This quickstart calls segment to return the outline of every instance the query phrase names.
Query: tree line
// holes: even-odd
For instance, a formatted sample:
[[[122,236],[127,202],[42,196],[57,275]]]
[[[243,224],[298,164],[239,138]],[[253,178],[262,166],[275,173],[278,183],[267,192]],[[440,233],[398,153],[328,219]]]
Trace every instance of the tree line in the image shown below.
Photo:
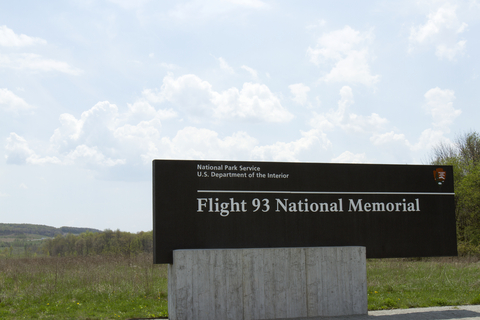
[[[140,232],[135,234],[118,230],[114,231],[108,229],[99,233],[85,232],[78,235],[69,234],[65,235],[56,235],[54,238],[45,240],[41,248],[44,254],[51,256],[83,256],[105,254],[113,254],[130,255],[144,252],[149,253],[153,253],[153,232]]]
[[[38,235],[48,237],[53,237],[59,234],[68,234],[66,233],[78,234],[89,231],[92,232],[101,232],[100,230],[89,228],[69,227],[65,226],[58,228],[53,227],[44,225],[26,224],[12,224],[0,223],[0,236],[8,236],[31,235]]]
[[[433,150],[433,158],[431,163],[435,165],[452,165],[454,172],[454,180],[456,212],[457,236],[460,254],[480,254],[480,135],[476,132],[470,132],[457,137],[453,144],[442,143],[436,146]]]

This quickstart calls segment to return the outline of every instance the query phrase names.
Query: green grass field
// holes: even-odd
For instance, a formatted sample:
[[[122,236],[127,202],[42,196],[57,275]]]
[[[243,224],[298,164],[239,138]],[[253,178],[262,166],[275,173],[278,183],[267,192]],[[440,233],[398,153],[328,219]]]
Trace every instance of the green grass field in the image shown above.
[[[0,319],[117,319],[158,317],[167,316],[167,265],[153,265],[151,254],[142,254],[134,257],[112,256],[66,257],[8,258],[0,258]],[[395,259],[371,260],[367,261],[368,297],[369,310],[454,305],[480,304],[480,264],[477,259],[457,258],[415,260]]]
[[[480,304],[480,264],[477,259],[460,258],[451,258],[435,259],[431,258],[418,261],[410,261],[403,259],[394,259],[368,260],[367,265],[368,293],[368,304],[369,310],[439,306],[449,306],[475,304]]]
[[[0,259],[0,319],[123,319],[137,317],[159,317],[167,315],[167,265],[153,265],[151,255],[143,254],[135,257],[112,256],[17,258]]]

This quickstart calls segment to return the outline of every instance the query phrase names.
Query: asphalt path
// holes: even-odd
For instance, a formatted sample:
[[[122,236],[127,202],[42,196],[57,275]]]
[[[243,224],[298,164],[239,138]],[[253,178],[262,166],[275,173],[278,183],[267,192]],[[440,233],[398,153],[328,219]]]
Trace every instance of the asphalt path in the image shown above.
[[[470,305],[468,306],[442,307],[421,308],[388,310],[378,311],[372,311],[368,312],[368,317],[358,318],[359,319],[386,320],[404,320],[409,319],[413,320],[428,319],[463,320],[476,319],[480,319],[480,305]]]

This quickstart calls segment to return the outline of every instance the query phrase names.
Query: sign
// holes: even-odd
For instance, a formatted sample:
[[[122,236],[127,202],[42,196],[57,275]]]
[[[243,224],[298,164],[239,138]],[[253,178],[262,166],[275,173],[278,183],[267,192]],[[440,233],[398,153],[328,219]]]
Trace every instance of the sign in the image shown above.
[[[439,256],[457,256],[453,171],[450,166],[300,163],[226,161],[153,160],[153,203],[154,263],[172,263],[174,249],[339,246],[366,246],[368,258]]]

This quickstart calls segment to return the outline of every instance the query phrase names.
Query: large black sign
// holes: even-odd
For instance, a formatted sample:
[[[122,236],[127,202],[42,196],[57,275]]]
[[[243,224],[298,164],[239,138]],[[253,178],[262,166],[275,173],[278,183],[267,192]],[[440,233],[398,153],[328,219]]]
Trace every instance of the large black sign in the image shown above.
[[[367,246],[367,258],[437,256],[457,256],[453,172],[452,166],[410,165],[337,164],[222,161],[153,160],[153,193],[154,263],[172,263],[174,249],[292,247],[315,246]]]

